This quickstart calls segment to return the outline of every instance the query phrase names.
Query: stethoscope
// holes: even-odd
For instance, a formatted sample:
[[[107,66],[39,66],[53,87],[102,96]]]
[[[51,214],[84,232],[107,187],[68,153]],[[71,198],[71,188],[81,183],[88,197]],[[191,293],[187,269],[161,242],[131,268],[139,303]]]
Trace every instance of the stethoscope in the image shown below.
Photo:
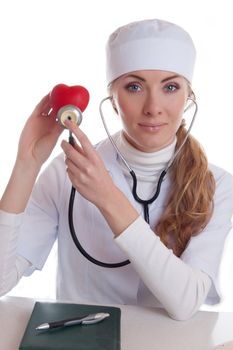
[[[159,176],[159,178],[155,192],[153,196],[147,200],[141,199],[137,193],[137,176],[124,157],[114,141],[109,131],[103,114],[102,107],[104,102],[108,100],[111,101],[112,97],[108,96],[101,101],[99,106],[99,110],[100,114],[105,130],[110,141],[112,145],[121,159],[123,163],[128,170],[131,176],[133,181],[132,192],[134,199],[143,206],[144,216],[145,221],[149,224],[149,205],[153,203],[157,199],[159,195],[161,190],[161,186],[166,174],[173,163],[178,154],[185,143],[189,135],[196,117],[198,109],[198,105],[194,99],[190,97],[187,98],[191,103],[185,108],[184,113],[194,104],[195,110],[185,137],[183,141]],[[109,268],[115,268],[122,267],[127,265],[131,262],[127,260],[117,263],[107,263],[96,259],[90,255],[88,253],[82,246],[77,237],[74,226],[73,219],[73,209],[76,190],[72,185],[69,203],[68,213],[68,217],[70,233],[74,243],[77,248],[86,259],[95,264],[102,267]],[[58,114],[58,120],[63,124],[65,119],[70,119],[74,121],[79,125],[82,120],[82,112],[77,108],[72,106],[68,106],[68,111],[65,105],[64,109],[61,109]],[[73,144],[74,140],[72,135],[70,132],[69,139],[70,144]]]

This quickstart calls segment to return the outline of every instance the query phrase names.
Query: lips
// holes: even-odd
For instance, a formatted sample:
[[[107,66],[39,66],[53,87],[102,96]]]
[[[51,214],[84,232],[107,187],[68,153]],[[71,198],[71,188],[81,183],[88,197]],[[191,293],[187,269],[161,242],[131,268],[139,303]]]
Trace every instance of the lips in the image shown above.
[[[164,127],[167,124],[165,123],[156,123],[144,122],[140,122],[142,123],[138,123],[139,127],[144,128],[142,129],[148,130],[157,131]]]

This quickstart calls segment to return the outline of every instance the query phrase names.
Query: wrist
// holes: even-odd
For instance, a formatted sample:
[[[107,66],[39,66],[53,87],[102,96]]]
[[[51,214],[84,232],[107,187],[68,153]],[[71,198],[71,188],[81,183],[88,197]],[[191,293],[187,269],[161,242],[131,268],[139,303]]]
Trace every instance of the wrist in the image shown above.
[[[0,209],[12,213],[16,213],[14,214],[20,213],[24,211],[30,196],[33,187],[40,169],[40,167],[35,164],[27,163],[17,160],[14,167],[10,178],[8,184],[2,197],[0,203]]]
[[[14,165],[13,172],[19,174],[24,174],[24,176],[37,176],[41,169],[41,167],[42,165],[37,163],[35,160],[29,159],[28,160],[24,159],[19,159],[17,158]]]
[[[127,228],[137,219],[139,215],[135,208],[131,204],[123,193],[116,187],[115,187],[105,199],[105,200],[99,208],[102,214],[105,218],[113,232],[115,236],[119,235]]]

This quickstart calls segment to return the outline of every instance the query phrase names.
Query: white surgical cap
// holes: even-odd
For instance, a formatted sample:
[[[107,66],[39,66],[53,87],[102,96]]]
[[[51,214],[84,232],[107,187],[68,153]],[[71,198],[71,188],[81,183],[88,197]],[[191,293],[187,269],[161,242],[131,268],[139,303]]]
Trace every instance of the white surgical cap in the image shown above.
[[[196,51],[193,42],[189,34],[182,28],[172,23],[166,21],[155,19],[149,19],[130,23],[119,28],[110,35],[106,47],[106,75],[108,84],[122,75],[133,71],[142,70],[162,70],[176,73],[183,76],[191,83],[195,61]]]

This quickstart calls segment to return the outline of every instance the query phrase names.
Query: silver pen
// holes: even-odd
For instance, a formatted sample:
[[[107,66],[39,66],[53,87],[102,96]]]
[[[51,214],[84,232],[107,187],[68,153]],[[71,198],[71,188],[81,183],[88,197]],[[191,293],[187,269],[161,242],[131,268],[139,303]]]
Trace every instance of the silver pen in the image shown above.
[[[85,325],[97,323],[110,316],[110,314],[101,312],[102,313],[97,313],[85,315],[85,316],[66,319],[58,321],[43,323],[36,327],[36,330],[47,330],[56,328],[60,327],[64,327],[71,326],[79,324],[87,324]]]

